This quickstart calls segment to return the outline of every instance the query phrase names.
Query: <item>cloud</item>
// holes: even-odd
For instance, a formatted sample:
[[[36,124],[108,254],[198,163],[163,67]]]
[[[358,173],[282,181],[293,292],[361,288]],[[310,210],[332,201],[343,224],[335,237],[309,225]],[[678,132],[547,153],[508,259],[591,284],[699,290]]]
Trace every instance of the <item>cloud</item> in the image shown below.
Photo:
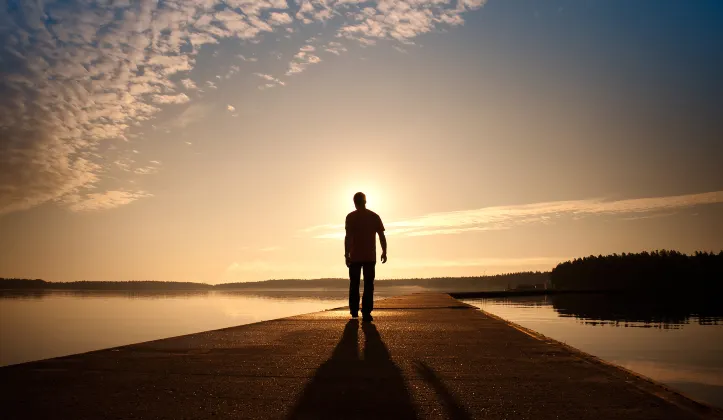
[[[113,164],[118,168],[124,171],[130,171],[130,169],[131,165],[136,162],[135,161],[131,159],[127,158],[122,158],[114,161]]]
[[[179,115],[162,126],[164,128],[184,128],[191,124],[201,120],[208,116],[214,109],[213,105],[205,103],[190,103]]]
[[[142,175],[148,175],[158,173],[159,169],[157,166],[145,166],[147,167],[137,168],[133,171],[135,174]]]
[[[239,66],[235,65],[231,65],[229,68],[228,72],[223,76],[224,79],[228,79],[232,76],[240,71],[241,69]]]
[[[317,56],[309,53],[303,49],[307,47],[303,47],[300,51],[295,54],[293,59],[289,65],[286,75],[290,76],[294,74],[300,73],[306,69],[309,65],[314,64],[321,62],[321,59]]]
[[[161,104],[181,104],[189,102],[191,98],[182,93],[178,95],[154,95],[152,100],[156,103]]]
[[[266,81],[266,83],[262,85],[259,86],[260,89],[272,88],[276,86],[284,86],[285,82],[281,81],[280,79],[276,78],[273,76],[268,74],[258,73],[253,73],[257,76]]]
[[[289,261],[282,262],[265,259],[254,259],[250,260],[237,261],[230,264],[225,271],[225,275],[230,275],[246,273],[275,273],[282,272],[305,273],[313,275],[317,275],[321,272],[328,272],[329,266],[324,264],[291,262]]]
[[[107,165],[95,151],[100,142],[125,138],[127,128],[132,124],[148,120],[160,110],[154,103],[176,103],[188,101],[186,97],[175,94],[176,84],[169,77],[189,70],[195,62],[192,54],[178,55],[183,39],[172,34],[180,29],[184,20],[183,9],[195,13],[201,6],[189,8],[192,2],[165,7],[149,0],[112,6],[78,0],[66,2],[18,2],[15,9],[3,9],[0,13],[0,26],[5,34],[0,59],[3,63],[3,76],[0,80],[0,128],[3,140],[0,146],[0,214],[24,209],[49,201],[62,201],[62,197],[98,187]]]
[[[542,270],[551,268],[560,262],[569,260],[569,257],[522,257],[518,258],[488,258],[454,259],[406,259],[402,258],[394,259],[392,264],[389,268],[395,272],[391,277],[408,277],[408,271],[429,270],[439,269],[445,271],[454,268],[473,268],[488,269],[494,272],[506,272],[510,270]],[[227,281],[237,281],[243,278],[255,277],[261,279],[292,275],[296,278],[312,277],[337,276],[339,272],[338,265],[323,262],[293,261],[274,259],[271,254],[263,257],[236,261],[229,264],[225,270],[223,276]]]
[[[98,154],[102,142],[113,142],[121,147],[129,135],[128,130],[154,118],[164,107],[181,106],[192,100],[183,91],[198,90],[198,85],[190,77],[202,47],[216,48],[224,38],[259,43],[263,35],[286,27],[284,33],[293,34],[294,18],[305,24],[320,23],[335,36],[370,45],[383,38],[409,44],[415,36],[433,31],[436,27],[463,24],[462,13],[483,6],[483,0],[461,0],[454,2],[435,0],[381,0],[366,2],[351,0],[300,0],[291,17],[286,0],[177,0],[160,2],[155,0],[121,1],[69,0],[65,1],[18,1],[0,11],[0,26],[3,32],[3,48],[0,53],[3,68],[0,80],[0,133],[0,214],[26,209],[46,202],[63,201],[63,197],[82,195],[85,191],[103,189],[105,176],[115,160]],[[296,54],[288,65],[285,75],[295,75],[322,61],[307,44]],[[201,117],[203,106],[194,109],[192,103],[174,122],[158,124],[167,127],[182,127]],[[347,50],[342,44],[330,42],[322,50],[338,55]],[[261,89],[285,84],[277,76],[261,85]],[[242,70],[232,66],[221,80]],[[218,89],[213,81],[205,81],[203,89]],[[258,58],[239,55],[241,60],[254,61]]]
[[[342,45],[341,43],[337,42],[330,42],[324,47],[324,51],[329,52],[336,55],[340,55],[342,53],[347,51],[347,48]]]
[[[286,13],[282,13],[274,12],[272,14],[271,12],[269,19],[269,23],[274,26],[284,25],[289,24],[293,22],[293,18]]]
[[[385,223],[388,235],[413,236],[424,236],[508,229],[522,225],[538,223],[549,223],[561,217],[569,217],[578,218],[603,215],[622,216],[641,215],[653,213],[669,213],[673,211],[700,205],[723,203],[723,191],[674,196],[607,201],[599,199],[549,202],[521,205],[488,207],[471,210],[437,213]],[[301,231],[316,238],[344,238],[343,225],[334,224],[310,227]]]
[[[463,267],[526,267],[524,266],[536,267],[545,266],[552,267],[563,261],[569,260],[571,258],[561,257],[524,257],[520,258],[483,258],[461,259],[431,259],[427,258],[423,259],[394,259],[394,269],[444,268]]]
[[[254,260],[250,261],[232,262],[226,270],[227,273],[248,272],[264,272],[285,271],[289,268],[283,264],[277,264],[263,260]]]
[[[145,197],[151,197],[152,195],[142,191],[131,192],[127,191],[107,191],[102,193],[93,193],[82,196],[78,195],[72,195],[68,196],[64,199],[63,203],[67,205],[70,210],[80,212],[110,209],[124,205]]]
[[[197,90],[198,88],[196,84],[190,79],[183,79],[182,78],[181,83],[187,90]]]

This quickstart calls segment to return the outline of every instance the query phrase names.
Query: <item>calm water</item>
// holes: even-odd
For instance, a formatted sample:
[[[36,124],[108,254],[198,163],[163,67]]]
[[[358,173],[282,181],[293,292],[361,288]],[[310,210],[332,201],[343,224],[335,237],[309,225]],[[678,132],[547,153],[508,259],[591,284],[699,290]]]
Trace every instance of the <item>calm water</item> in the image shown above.
[[[314,312],[348,305],[348,292],[343,290],[334,291],[306,289],[302,291],[178,292],[114,292],[92,291],[0,291],[0,366],[8,365],[124,345]],[[420,291],[414,287],[386,287],[376,292],[374,299]]]
[[[650,304],[642,302],[591,296],[552,296],[547,297],[470,300],[465,301],[489,312],[606,360],[666,384],[693,398],[723,408],[723,306],[715,302],[673,302]]]
[[[18,292],[0,292],[0,366],[54,357],[238,325],[318,311],[347,305],[347,295],[343,292],[267,292],[262,294],[225,292],[175,293],[142,292],[68,292],[64,291]]]
[[[0,292],[0,366],[13,364],[238,325],[346,306],[347,296],[345,291],[224,292],[179,293],[91,292]],[[651,304],[590,296],[554,296],[529,298],[472,300],[466,301],[485,310],[587,352],[667,384],[699,400],[723,407],[723,306],[717,303],[681,302]],[[378,298],[417,291],[389,288],[377,294]]]

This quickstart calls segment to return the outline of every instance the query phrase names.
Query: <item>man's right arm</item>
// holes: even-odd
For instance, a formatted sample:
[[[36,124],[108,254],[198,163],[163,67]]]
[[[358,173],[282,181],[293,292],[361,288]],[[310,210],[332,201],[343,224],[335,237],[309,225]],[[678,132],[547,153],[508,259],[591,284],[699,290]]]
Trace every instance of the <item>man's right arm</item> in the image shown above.
[[[350,262],[350,253],[351,235],[350,235],[348,223],[349,221],[347,215],[347,219],[345,221],[345,230],[346,232],[344,242],[345,251],[344,253],[346,265],[349,266]]]

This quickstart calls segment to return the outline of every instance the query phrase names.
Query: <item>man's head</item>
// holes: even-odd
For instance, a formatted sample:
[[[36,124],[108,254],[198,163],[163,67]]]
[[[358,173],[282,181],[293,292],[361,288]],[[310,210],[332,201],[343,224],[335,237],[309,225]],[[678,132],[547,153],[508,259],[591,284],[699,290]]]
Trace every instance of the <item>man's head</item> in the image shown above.
[[[366,202],[366,198],[365,194],[361,192],[357,192],[354,196],[353,199],[355,206],[357,209],[361,209],[365,208]]]

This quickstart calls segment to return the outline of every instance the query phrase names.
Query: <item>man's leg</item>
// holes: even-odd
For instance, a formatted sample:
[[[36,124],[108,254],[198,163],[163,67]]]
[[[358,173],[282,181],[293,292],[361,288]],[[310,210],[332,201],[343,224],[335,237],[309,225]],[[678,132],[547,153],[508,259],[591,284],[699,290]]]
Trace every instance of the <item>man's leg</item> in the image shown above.
[[[358,315],[359,305],[359,291],[360,281],[362,266],[360,263],[351,263],[349,266],[349,276],[350,280],[349,291],[349,306],[351,315],[355,317]]]
[[[364,285],[364,290],[362,300],[362,311],[361,309],[363,315],[370,315],[373,309],[374,280],[375,278],[375,262],[363,263]]]

